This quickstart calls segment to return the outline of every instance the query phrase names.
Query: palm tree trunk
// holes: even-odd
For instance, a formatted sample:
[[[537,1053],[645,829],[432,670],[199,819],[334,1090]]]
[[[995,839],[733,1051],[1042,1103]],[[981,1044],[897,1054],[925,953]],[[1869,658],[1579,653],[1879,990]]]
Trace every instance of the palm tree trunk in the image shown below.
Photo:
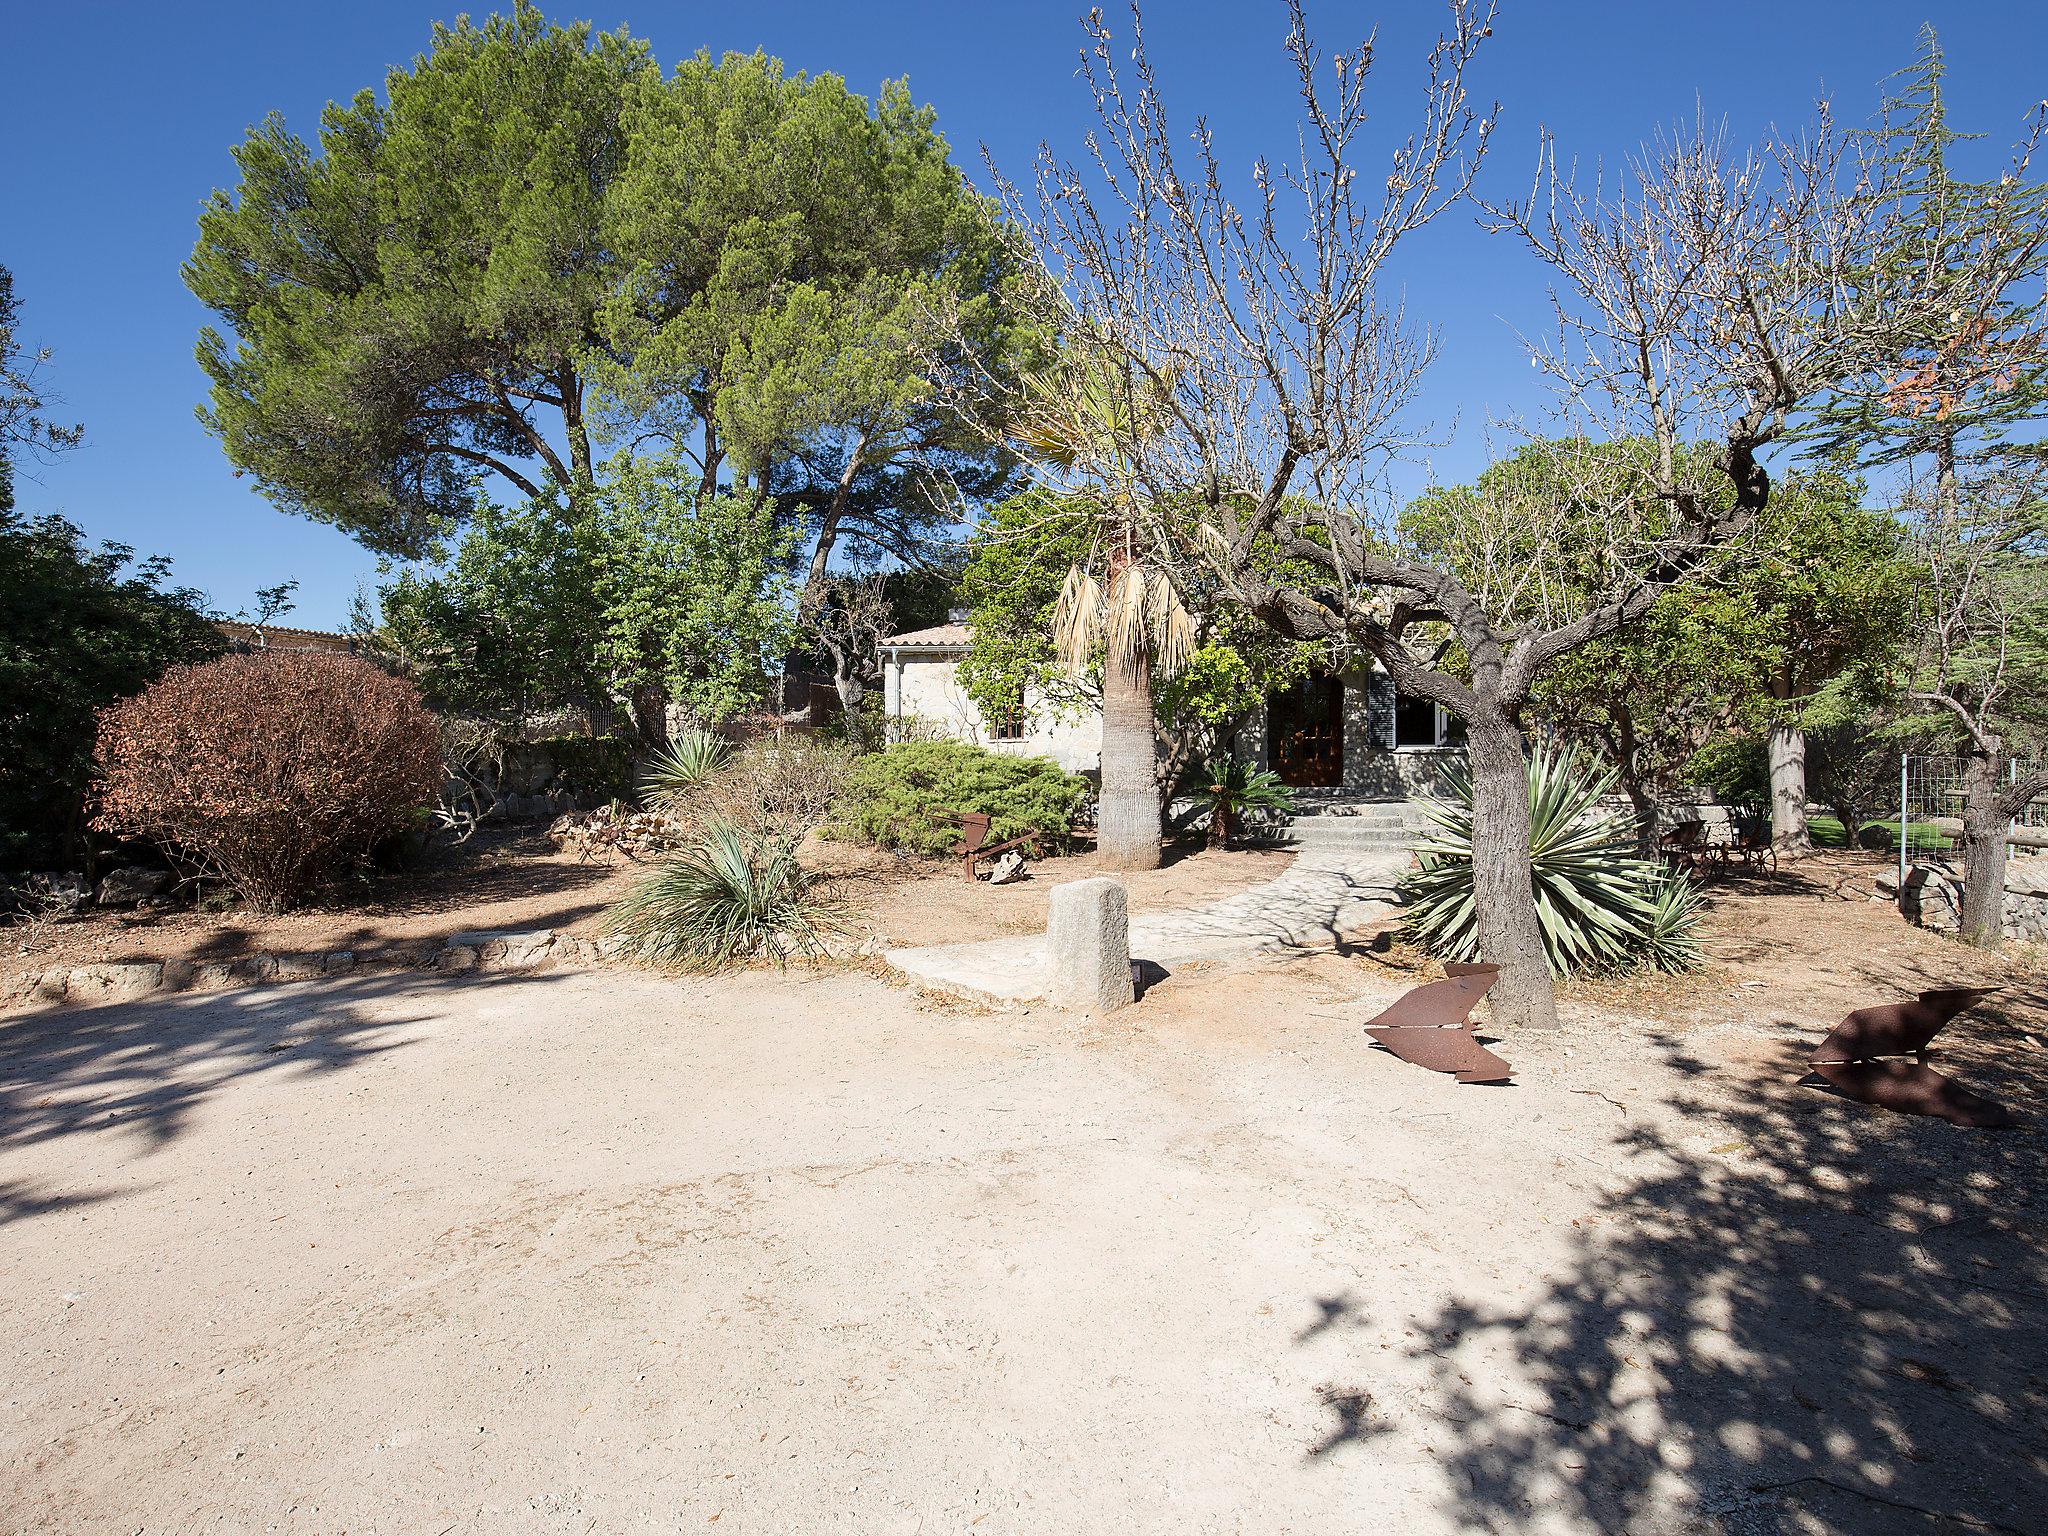
[[[1103,732],[1098,810],[1098,849],[1102,865],[1115,870],[1145,870],[1159,867],[1162,828],[1156,770],[1157,738],[1151,694],[1149,657],[1141,649],[1136,656],[1119,656],[1113,644],[1105,658],[1102,697]]]

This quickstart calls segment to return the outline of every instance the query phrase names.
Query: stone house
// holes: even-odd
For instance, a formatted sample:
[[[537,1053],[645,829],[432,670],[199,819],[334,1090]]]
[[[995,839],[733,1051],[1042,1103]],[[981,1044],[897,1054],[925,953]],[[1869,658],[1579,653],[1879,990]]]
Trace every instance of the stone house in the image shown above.
[[[1463,759],[1460,725],[1431,701],[1401,696],[1378,667],[1359,662],[1335,674],[1316,676],[1273,694],[1252,715],[1238,735],[1235,751],[1300,789],[1359,799],[1394,799],[1437,790],[1444,767]],[[1052,758],[1071,772],[1099,771],[1102,733],[1099,712],[1055,711],[1029,695],[1015,719],[990,723],[958,682],[957,671],[971,638],[968,625],[956,622],[891,636],[881,643],[885,716],[892,741],[924,731],[946,734],[999,751]]]

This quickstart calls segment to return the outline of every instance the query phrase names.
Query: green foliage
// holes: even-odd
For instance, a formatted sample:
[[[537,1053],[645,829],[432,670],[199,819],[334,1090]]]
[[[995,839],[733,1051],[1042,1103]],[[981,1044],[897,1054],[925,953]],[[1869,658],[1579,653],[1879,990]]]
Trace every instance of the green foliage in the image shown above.
[[[1223,846],[1250,817],[1272,818],[1284,816],[1293,809],[1294,793],[1272,770],[1261,769],[1241,759],[1226,755],[1209,760],[1188,786],[1197,801],[1208,808],[1211,844]]]
[[[381,590],[380,643],[398,656],[427,699],[438,709],[507,721],[568,702],[603,700],[611,691],[597,643],[605,625],[593,547],[601,533],[595,517],[567,523],[549,505],[529,503],[504,510],[482,501],[471,525],[444,566],[403,570]]]
[[[1749,537],[1726,550],[1702,580],[1664,593],[1642,617],[1618,633],[1567,651],[1540,678],[1534,700],[1543,717],[1571,737],[1599,747],[1634,792],[1668,791],[1683,781],[1688,761],[1717,731],[1763,731],[1775,718],[1798,718],[1805,703],[1846,673],[1880,673],[1899,652],[1907,625],[1915,576],[1896,520],[1862,506],[1863,483],[1831,470],[1791,473],[1777,487]],[[1487,470],[1476,485],[1433,491],[1408,509],[1407,533],[1456,573],[1476,581],[1481,573],[1467,567],[1482,557],[1459,542],[1459,531],[1480,518],[1476,504],[1575,501],[1590,483],[1614,495],[1631,485],[1648,444],[1535,443]],[[1579,536],[1534,541],[1516,557],[1532,572],[1522,603],[1527,619],[1554,622],[1574,615],[1602,591],[1614,552],[1613,518],[1590,499],[1564,524]],[[1724,501],[1730,489],[1703,456],[1692,455],[1682,470]],[[1668,518],[1647,501],[1634,518],[1639,536],[1658,537]]]
[[[643,802],[667,810],[676,810],[693,797],[731,757],[731,743],[708,731],[697,729],[680,733],[649,759],[639,782]]]
[[[1054,642],[1054,611],[1069,569],[1086,561],[1096,527],[1093,504],[1034,487],[989,508],[970,542],[960,582],[960,597],[970,610],[971,638],[955,678],[986,719],[1007,718],[1034,694],[1052,709],[1072,708],[1086,696],[1085,684],[1058,663]]]
[[[665,79],[640,40],[552,24],[523,0],[512,13],[435,29],[431,50],[386,75],[383,102],[368,90],[328,109],[311,146],[270,116],[234,152],[239,181],[208,201],[185,281],[219,321],[202,332],[198,355],[213,385],[203,417],[232,459],[283,509],[336,524],[379,552],[421,559],[473,513],[478,476],[493,475],[573,520],[594,478],[593,431],[702,447],[698,482],[772,496],[781,515],[819,528],[898,556],[921,556],[945,514],[947,477],[975,496],[995,489],[1009,465],[936,400],[921,344],[929,314],[958,311],[982,365],[1000,372],[1004,332],[996,301],[1007,263],[933,119],[897,81],[866,102],[834,75],[790,76],[767,55],[695,56]]]
[[[79,529],[56,515],[31,518],[0,511],[0,868],[16,868],[77,855],[82,826],[82,800],[91,775],[96,711],[147,687],[175,663],[206,659],[226,649],[197,592],[165,585],[170,563],[161,557],[134,562],[130,549],[113,544],[90,550]]]
[[[781,967],[793,956],[820,957],[838,926],[836,910],[819,893],[817,876],[800,865],[792,841],[765,833],[750,833],[723,821],[710,824],[700,844],[671,860],[614,906],[607,920],[607,931],[626,940],[630,954],[651,964],[694,971],[721,971],[761,955]]]
[[[1033,487],[991,507],[969,543],[959,591],[971,612],[972,636],[956,678],[987,719],[1009,715],[1028,697],[1055,713],[1093,704],[1099,694],[1099,664],[1080,677],[1059,662],[1054,645],[1054,614],[1068,570],[1093,565],[1102,515],[1098,502]],[[1214,749],[1270,691],[1306,675],[1326,659],[1325,648],[1285,640],[1238,608],[1210,582],[1190,574],[1176,586],[1197,624],[1197,641],[1181,668],[1169,675],[1153,674],[1154,707],[1163,734]]]
[[[960,838],[956,812],[976,811],[991,815],[991,837],[1002,840],[1035,833],[1056,844],[1066,840],[1073,815],[1087,794],[1087,784],[1048,759],[999,753],[952,739],[901,743],[861,759],[850,776],[845,801],[833,830],[836,835],[918,854],[933,855],[949,852]]]
[[[555,765],[557,786],[567,791],[580,804],[600,804],[629,798],[636,784],[635,765],[638,753],[637,743],[627,738],[571,735],[540,738],[531,745]]]
[[[1719,800],[1727,805],[1756,808],[1770,805],[1768,752],[1764,736],[1753,732],[1731,731],[1714,735],[1688,759],[1681,774],[1687,783],[1711,790]]]
[[[1601,802],[1614,783],[1615,773],[1569,750],[1560,752],[1544,747],[1533,753],[1530,768],[1530,878],[1552,975],[1623,973],[1640,969],[1685,970],[1698,965],[1699,899],[1683,880],[1634,855],[1633,838],[1616,824]],[[1461,771],[1452,771],[1448,797],[1427,806],[1435,829],[1418,849],[1417,869],[1402,881],[1410,932],[1430,952],[1446,960],[1473,961],[1480,958],[1472,859],[1474,813],[1471,780]]]
[[[378,551],[417,558],[472,512],[476,471],[497,470],[537,501],[547,480],[567,487],[590,473],[581,421],[581,356],[597,338],[596,311],[617,284],[621,257],[603,233],[603,209],[624,151],[619,121],[628,80],[655,71],[643,45],[623,36],[550,25],[530,3],[510,15],[435,29],[432,50],[386,76],[383,104],[367,89],[324,112],[316,150],[271,115],[234,152],[240,184],[209,199],[185,280],[225,327],[203,329],[197,354],[213,385],[203,418],[233,460],[282,509],[335,524]],[[553,412],[578,462],[563,463],[535,420]]]
[[[716,725],[760,703],[792,633],[789,578],[781,572],[792,550],[793,534],[778,527],[767,503],[738,497],[697,498],[688,493],[682,468],[673,459],[638,461],[620,456],[601,500],[602,534],[596,546],[596,590],[605,620],[598,654],[618,690],[654,687],[699,722]]]
[[[510,719],[559,704],[631,701],[650,688],[704,722],[718,723],[758,703],[790,636],[788,563],[793,539],[759,500],[695,496],[675,460],[619,458],[596,493],[572,519],[540,503],[503,511],[484,505],[444,568],[404,571],[383,589],[380,637],[438,708]]]

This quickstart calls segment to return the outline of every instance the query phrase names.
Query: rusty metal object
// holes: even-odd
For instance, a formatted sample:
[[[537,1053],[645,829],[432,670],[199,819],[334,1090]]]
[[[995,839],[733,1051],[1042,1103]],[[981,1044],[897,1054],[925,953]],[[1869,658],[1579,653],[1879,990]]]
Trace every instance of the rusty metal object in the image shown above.
[[[1965,1128],[1994,1128],[2014,1125],[2016,1117],[2005,1107],[1962,1086],[1926,1064],[1926,1052],[1933,1038],[1953,1019],[1999,988],[1925,990],[1910,1002],[1854,1010],[1835,1027],[1810,1057],[1812,1072],[1850,1098],[1896,1112],[1940,1118]]]
[[[1479,1043],[1468,1016],[1471,1010],[1498,979],[1498,966],[1452,963],[1445,965],[1446,979],[1413,989],[1365,1025],[1365,1032],[1399,1058],[1430,1070],[1446,1073],[1465,1083],[1506,1082],[1512,1078],[1511,1066]]]
[[[2000,989],[1992,988],[1926,990],[1910,1002],[1876,1006],[1852,1011],[1834,1028],[1811,1056],[1814,1063],[1850,1062],[1868,1058],[1916,1054],[1925,1050],[1936,1034],[1953,1019]]]

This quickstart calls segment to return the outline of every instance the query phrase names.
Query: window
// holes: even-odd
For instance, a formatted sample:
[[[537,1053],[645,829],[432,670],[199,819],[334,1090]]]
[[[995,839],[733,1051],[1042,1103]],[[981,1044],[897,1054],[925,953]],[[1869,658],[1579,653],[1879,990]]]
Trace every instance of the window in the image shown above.
[[[1024,738],[1029,722],[1028,716],[1020,700],[993,713],[986,721],[986,732],[989,740],[996,742],[1018,741]]]
[[[1430,700],[1396,694],[1394,713],[1394,746],[1396,750],[1419,750],[1462,747],[1465,739],[1464,725]]]

